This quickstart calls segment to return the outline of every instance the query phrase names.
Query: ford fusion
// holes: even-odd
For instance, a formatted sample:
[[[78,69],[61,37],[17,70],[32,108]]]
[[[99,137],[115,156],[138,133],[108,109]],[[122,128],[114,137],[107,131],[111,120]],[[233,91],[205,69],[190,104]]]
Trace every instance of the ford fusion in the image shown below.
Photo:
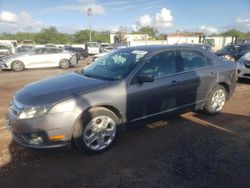
[[[178,45],[176,46],[145,46],[124,48],[111,52],[95,61],[84,69],[50,78],[30,84],[17,92],[10,103],[7,117],[6,126],[12,131],[14,140],[24,146],[32,148],[51,148],[67,146],[73,143],[81,150],[96,153],[106,150],[114,144],[121,132],[131,127],[163,119],[167,117],[186,112],[200,109],[209,114],[216,114],[222,111],[225,102],[233,94],[236,83],[236,65],[222,60],[208,51],[196,46]]]

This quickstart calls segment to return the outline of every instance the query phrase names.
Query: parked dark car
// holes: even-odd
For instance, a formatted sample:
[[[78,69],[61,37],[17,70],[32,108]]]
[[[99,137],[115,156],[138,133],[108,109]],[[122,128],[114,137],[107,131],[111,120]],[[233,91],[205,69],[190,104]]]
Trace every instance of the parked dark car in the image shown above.
[[[76,55],[77,59],[80,60],[85,58],[88,57],[88,53],[87,50],[84,49],[80,47],[65,46],[64,47],[63,49],[67,51],[72,52]]]
[[[217,56],[221,57],[221,58],[226,60],[237,61],[244,55],[248,52],[250,51],[250,44],[241,44],[237,45],[235,44],[231,44],[233,45],[228,45],[223,48],[222,49],[217,51],[216,54]]]
[[[34,148],[50,148],[66,146],[74,142],[80,150],[96,153],[106,150],[116,141],[120,133],[128,128],[151,122],[181,113],[200,109],[209,114],[217,114],[222,110],[226,100],[230,98],[235,89],[236,81],[236,64],[224,61],[208,51],[199,47],[175,45],[177,46],[145,46],[124,48],[111,52],[95,61],[84,69],[46,79],[26,86],[17,92],[10,103],[6,126],[12,131],[14,139],[23,146]]]
[[[76,50],[77,56],[81,59],[83,59],[88,57],[88,53],[87,50],[84,49],[80,47],[75,47],[75,52]]]

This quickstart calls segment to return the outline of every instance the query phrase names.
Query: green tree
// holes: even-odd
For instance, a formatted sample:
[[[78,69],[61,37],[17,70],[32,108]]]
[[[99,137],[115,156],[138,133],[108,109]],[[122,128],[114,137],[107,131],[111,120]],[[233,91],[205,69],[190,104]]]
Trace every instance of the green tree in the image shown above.
[[[147,26],[149,27],[143,27],[139,29],[139,30],[135,32],[135,31],[131,33],[138,34],[147,34],[152,37],[155,38],[157,36],[158,32],[159,31],[155,28],[151,27]]]
[[[89,41],[89,30],[81,30],[77,32],[73,35],[73,43],[85,43]]]

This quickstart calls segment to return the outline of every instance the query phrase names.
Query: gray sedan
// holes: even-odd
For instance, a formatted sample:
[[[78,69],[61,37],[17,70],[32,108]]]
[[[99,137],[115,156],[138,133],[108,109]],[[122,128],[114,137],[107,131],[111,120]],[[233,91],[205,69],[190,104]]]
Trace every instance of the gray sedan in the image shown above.
[[[97,153],[104,151],[111,147],[118,137],[120,133],[128,128],[151,122],[189,111],[201,109],[205,112],[211,114],[217,114],[222,110],[226,100],[229,99],[235,88],[236,82],[236,65],[222,60],[206,50],[194,46],[178,45],[176,46],[147,46],[133,47],[116,50],[100,58],[83,70],[64,74],[27,85],[17,92],[10,104],[7,116],[6,126],[12,131],[14,140],[24,146],[32,148],[50,148],[66,146],[74,142],[80,150]]]
[[[237,61],[237,67],[238,77],[241,78],[245,78],[250,79],[250,52],[248,52]]]

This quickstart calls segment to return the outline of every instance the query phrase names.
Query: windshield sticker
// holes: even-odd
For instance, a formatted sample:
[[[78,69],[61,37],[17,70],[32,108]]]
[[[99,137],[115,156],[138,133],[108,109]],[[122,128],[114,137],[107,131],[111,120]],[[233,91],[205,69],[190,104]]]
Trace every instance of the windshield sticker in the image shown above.
[[[138,55],[142,55],[143,56],[148,53],[147,51],[135,50],[130,53],[132,53]]]

